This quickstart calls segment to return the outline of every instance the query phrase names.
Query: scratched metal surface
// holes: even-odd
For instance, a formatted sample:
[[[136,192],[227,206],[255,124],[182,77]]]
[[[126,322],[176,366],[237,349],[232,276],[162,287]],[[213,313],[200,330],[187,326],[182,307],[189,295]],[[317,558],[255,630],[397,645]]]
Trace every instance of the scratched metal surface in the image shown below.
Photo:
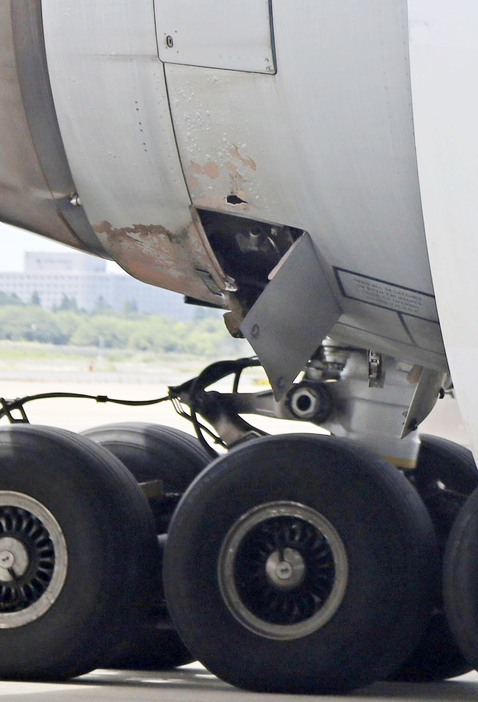
[[[62,136],[80,197],[90,222],[105,248],[125,270],[144,281],[223,305],[223,276],[189,210],[190,201],[181,170],[171,121],[163,68],[157,55],[153,5],[149,0],[93,1],[53,0],[42,5],[46,47],[53,94]]]

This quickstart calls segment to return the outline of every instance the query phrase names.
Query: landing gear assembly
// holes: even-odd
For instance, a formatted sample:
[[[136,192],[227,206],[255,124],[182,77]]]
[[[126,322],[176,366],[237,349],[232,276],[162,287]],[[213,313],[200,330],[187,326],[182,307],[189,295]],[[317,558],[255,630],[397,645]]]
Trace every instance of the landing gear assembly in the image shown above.
[[[285,396],[276,401],[272,390],[239,392],[244,372],[260,364],[256,358],[214,363],[189,382],[170,388],[168,396],[145,404],[170,400],[178,412],[193,423],[197,438],[172,428],[133,422],[99,427],[80,434],[29,425],[25,405],[36,397],[2,402],[0,413],[14,425],[0,427],[0,678],[62,680],[101,666],[164,669],[198,659],[224,680],[253,691],[316,693],[346,691],[381,679],[436,680],[460,674],[478,664],[478,642],[475,550],[478,542],[478,473],[470,451],[436,437],[417,438],[417,427],[432,408],[446,380],[443,375],[367,351],[330,345],[323,345]],[[309,422],[311,433],[272,436],[249,422],[249,415]],[[232,392],[225,392],[222,381],[232,375]],[[444,596],[439,585],[443,558],[445,575]]]

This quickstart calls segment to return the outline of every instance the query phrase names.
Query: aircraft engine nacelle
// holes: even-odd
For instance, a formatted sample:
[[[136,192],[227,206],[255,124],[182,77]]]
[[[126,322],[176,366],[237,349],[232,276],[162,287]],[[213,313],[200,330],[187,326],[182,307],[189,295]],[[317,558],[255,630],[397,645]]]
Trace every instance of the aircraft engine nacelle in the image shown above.
[[[146,282],[180,292],[191,300],[232,310],[227,324],[235,334],[240,327],[255,348],[279,397],[327,334],[339,343],[367,348],[441,372],[448,370],[442,339],[443,331],[455,382],[467,404],[467,389],[459,368],[477,346],[466,322],[464,300],[476,299],[475,276],[469,275],[461,295],[455,277],[470,270],[469,243],[476,228],[477,103],[469,86],[476,84],[478,18],[471,2],[437,3],[420,0],[353,0],[344,5],[333,0],[244,0],[239,7],[225,0],[179,3],[174,0],[48,0],[41,2],[0,0],[0,142],[1,148],[0,219],[118,262],[127,272]],[[441,328],[434,294],[438,294]]]

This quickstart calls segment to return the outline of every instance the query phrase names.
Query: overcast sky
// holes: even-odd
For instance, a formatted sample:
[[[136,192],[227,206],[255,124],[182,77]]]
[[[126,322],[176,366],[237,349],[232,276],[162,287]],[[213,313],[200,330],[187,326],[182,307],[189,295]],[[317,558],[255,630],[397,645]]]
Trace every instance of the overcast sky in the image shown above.
[[[75,250],[41,236],[34,234],[18,228],[4,224],[0,222],[0,272],[9,271],[23,271],[23,266],[24,252],[30,251],[41,252],[56,252],[73,251]],[[108,261],[107,268],[108,272],[124,272],[115,264]]]

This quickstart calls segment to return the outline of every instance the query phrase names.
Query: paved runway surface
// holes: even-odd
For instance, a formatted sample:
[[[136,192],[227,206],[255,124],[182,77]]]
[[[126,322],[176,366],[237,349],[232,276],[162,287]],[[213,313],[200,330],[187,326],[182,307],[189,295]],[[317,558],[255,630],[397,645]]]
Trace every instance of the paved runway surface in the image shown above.
[[[249,693],[241,691],[219,680],[197,663],[166,673],[144,673],[129,671],[98,670],[65,684],[43,684],[0,682],[0,702],[7,702],[106,702],[113,701],[144,702],[148,701],[161,702],[270,702],[277,699],[276,695]],[[477,701],[478,697],[478,673],[471,673],[453,680],[430,684],[378,683],[345,696],[319,696],[285,695],[280,697],[281,702],[297,702],[314,699],[329,700],[335,702],[348,702],[355,700],[377,702],[387,701],[400,702],[412,702],[421,700],[443,702]]]

